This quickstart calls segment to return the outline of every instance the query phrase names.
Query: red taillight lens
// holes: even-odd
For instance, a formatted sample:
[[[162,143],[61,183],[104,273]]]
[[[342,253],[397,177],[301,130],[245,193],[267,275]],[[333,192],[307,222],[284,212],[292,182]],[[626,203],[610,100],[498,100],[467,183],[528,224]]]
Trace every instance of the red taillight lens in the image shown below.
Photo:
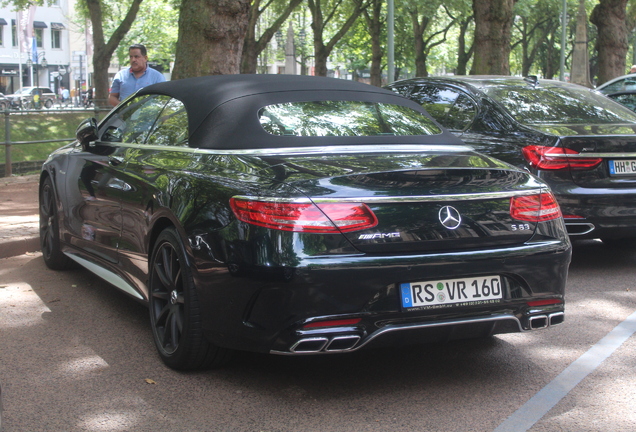
[[[602,162],[602,158],[573,157],[581,154],[574,150],[566,148],[530,145],[523,148],[522,151],[524,158],[528,161],[530,165],[538,169],[547,170],[578,169],[591,169],[597,166]]]
[[[558,204],[552,193],[547,192],[535,195],[512,197],[510,201],[510,213],[512,218],[519,220],[533,222],[541,222],[555,219],[561,216],[561,212]]]
[[[303,326],[303,329],[315,328],[334,327],[346,326],[355,325],[361,322],[361,318],[355,318],[353,319],[330,320],[328,321],[319,321],[307,324]]]
[[[293,203],[251,200],[239,198],[230,198],[230,205],[238,219],[244,222],[268,228],[285,231],[323,233],[333,233],[348,232],[366,229],[376,226],[378,222],[376,216],[365,203],[322,203],[316,205],[312,203]]]
[[[563,300],[555,299],[544,299],[546,300],[541,300],[531,301],[527,302],[528,306],[533,307],[546,306],[548,305],[559,304],[563,303]]]

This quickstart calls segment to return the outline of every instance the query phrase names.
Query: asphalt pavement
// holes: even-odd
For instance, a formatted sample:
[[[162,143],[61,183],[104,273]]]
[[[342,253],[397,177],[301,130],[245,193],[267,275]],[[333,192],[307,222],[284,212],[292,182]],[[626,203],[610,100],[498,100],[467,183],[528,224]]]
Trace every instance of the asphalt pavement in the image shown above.
[[[35,175],[4,177],[0,178],[0,259],[21,255],[30,252],[34,252],[40,250],[38,227],[38,183],[39,175]]]
[[[239,352],[234,362],[225,369],[187,373],[172,371],[161,362],[154,347],[146,308],[81,268],[61,273],[50,270],[42,262],[38,238],[38,175],[0,178],[0,380],[2,385],[3,431],[199,431],[320,431],[324,432],[375,431],[485,432],[636,431],[636,365],[633,354],[636,349],[636,287],[633,270],[636,263],[636,250],[612,250],[596,240],[579,242],[574,251],[567,291],[566,324],[525,334],[499,335],[490,339],[375,350],[344,355],[291,357]]]

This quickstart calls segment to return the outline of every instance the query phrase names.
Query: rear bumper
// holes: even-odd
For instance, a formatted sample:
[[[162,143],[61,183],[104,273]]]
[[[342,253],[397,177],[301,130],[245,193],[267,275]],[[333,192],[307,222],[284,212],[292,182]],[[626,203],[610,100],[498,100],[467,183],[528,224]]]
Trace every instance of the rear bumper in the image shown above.
[[[526,323],[525,327],[516,315],[504,313],[472,318],[462,318],[421,323],[399,324],[389,324],[366,336],[362,331],[352,328],[331,329],[329,333],[321,332],[300,332],[298,340],[287,350],[283,351],[271,350],[270,354],[291,355],[299,355],[333,353],[352,352],[367,347],[444,341],[474,337],[486,337],[495,334],[519,332],[542,329],[563,323],[564,319],[564,312],[558,311],[546,314],[532,315],[525,319]]]
[[[551,181],[547,178],[543,178],[550,186],[554,193],[561,208],[568,234],[574,239],[601,238],[636,237],[636,189],[632,188],[582,188],[568,183]]]
[[[493,250],[410,256],[348,256],[314,257],[302,259],[292,268],[254,268],[248,272],[236,273],[219,263],[195,272],[195,280],[205,314],[202,318],[207,337],[217,345],[235,349],[283,354],[310,354],[354,351],[364,347],[421,343],[539,329],[562,322],[564,307],[564,291],[572,249],[566,238]],[[504,298],[496,304],[413,310],[402,310],[398,288],[400,283],[494,274],[501,275],[505,282]],[[360,319],[355,326],[306,329],[305,325],[320,320]],[[554,304],[534,308],[528,303],[538,300],[555,300]]]

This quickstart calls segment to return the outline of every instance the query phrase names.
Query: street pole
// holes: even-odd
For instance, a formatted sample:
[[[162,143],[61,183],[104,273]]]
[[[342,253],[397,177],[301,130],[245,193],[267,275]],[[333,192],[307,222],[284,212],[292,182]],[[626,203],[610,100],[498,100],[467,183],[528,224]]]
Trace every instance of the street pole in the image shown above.
[[[395,76],[394,67],[394,0],[388,0],[387,6],[388,10],[387,20],[388,42],[387,52],[388,56],[388,65],[387,80],[387,84],[391,84],[394,80],[394,74]]]
[[[563,0],[562,13],[562,24],[561,47],[560,70],[560,80],[565,82],[565,47],[566,43],[567,11],[567,0]]]

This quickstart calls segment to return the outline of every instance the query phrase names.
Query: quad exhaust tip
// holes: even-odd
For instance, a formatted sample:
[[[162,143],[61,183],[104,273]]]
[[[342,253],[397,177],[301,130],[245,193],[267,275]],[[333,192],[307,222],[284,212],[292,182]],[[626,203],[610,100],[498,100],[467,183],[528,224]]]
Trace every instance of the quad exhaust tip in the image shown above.
[[[388,326],[361,342],[362,338],[359,334],[345,334],[308,337],[303,338],[294,343],[289,349],[289,351],[271,351],[272,353],[285,355],[294,354],[300,354],[334,353],[343,352],[354,351],[360,348],[374,338],[386,333],[402,330],[436,327],[454,324],[467,324],[475,322],[511,321],[516,323],[520,332],[524,330],[519,319],[513,315],[504,314],[491,317],[466,320],[449,321],[441,323],[412,324],[404,326]],[[529,330],[537,330],[560,324],[564,322],[564,311],[547,314],[535,315],[528,318]]]
[[[318,337],[301,339],[290,348],[290,352],[299,354],[306,353],[331,352],[342,352],[352,350],[361,338],[359,335],[341,335],[330,338],[324,337]]]

